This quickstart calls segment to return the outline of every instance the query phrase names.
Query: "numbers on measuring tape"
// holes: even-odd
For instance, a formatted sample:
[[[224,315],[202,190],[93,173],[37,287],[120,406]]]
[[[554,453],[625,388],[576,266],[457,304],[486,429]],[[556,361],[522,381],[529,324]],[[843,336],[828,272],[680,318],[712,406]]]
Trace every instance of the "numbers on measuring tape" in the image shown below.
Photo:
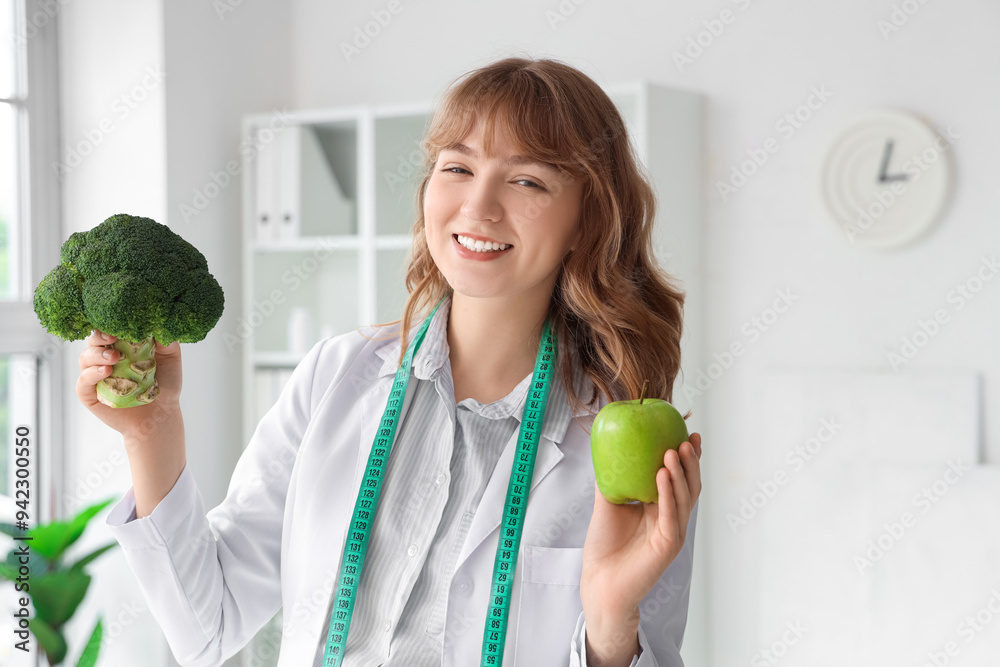
[[[526,402],[517,445],[517,456],[512,468],[504,510],[502,528],[497,547],[491,591],[491,599],[485,628],[481,662],[481,666],[502,665],[511,591],[508,581],[509,576],[515,571],[522,529],[521,515],[526,507],[534,468],[537,441],[536,434],[541,430],[550,383],[549,373],[556,346],[547,322],[532,381],[531,397]]]
[[[405,395],[413,359],[443,298],[423,323],[397,371],[381,421],[376,431],[349,527],[333,602],[323,662],[324,667],[341,667],[371,530]],[[543,422],[550,381],[550,371],[555,352],[555,339],[546,321],[533,375],[531,395],[527,398],[516,450],[518,454],[509,479],[502,532],[498,542],[482,651],[482,665],[502,666],[511,591],[509,578],[515,570],[522,529],[521,516],[526,508],[535,460],[537,437]]]
[[[374,439],[355,505],[345,545],[332,609],[323,661],[323,666],[340,667],[344,655],[355,601],[364,563],[367,545],[381,490],[381,484],[388,462],[398,423],[398,418],[408,383],[412,359],[423,339],[434,315],[444,300],[442,299],[426,319],[417,334],[395,376],[388,401]]]

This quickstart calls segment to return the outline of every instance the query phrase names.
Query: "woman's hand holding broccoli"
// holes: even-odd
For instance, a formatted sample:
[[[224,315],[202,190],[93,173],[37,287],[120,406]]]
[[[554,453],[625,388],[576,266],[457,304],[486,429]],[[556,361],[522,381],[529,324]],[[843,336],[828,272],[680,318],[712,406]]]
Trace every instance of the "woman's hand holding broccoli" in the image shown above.
[[[123,435],[127,442],[145,439],[174,413],[180,414],[179,402],[182,380],[180,343],[175,342],[168,346],[156,343],[156,376],[159,392],[156,401],[143,406],[127,410],[112,408],[100,401],[95,386],[110,375],[113,367],[121,359],[122,353],[113,346],[117,338],[96,331],[86,339],[88,346],[80,355],[80,365],[81,373],[76,386],[76,393],[82,404],[106,424]]]
[[[157,342],[155,352],[159,393],[156,400],[146,405],[125,410],[110,407],[98,399],[96,384],[109,376],[113,366],[120,358],[121,352],[113,347],[115,337],[96,331],[87,338],[88,346],[80,356],[81,372],[77,383],[76,392],[83,405],[108,426],[122,433],[132,475],[137,518],[147,516],[170,491],[186,465],[184,426],[179,400],[182,383],[181,353],[178,341],[166,347]]]
[[[182,383],[181,350],[178,341],[166,346],[156,343],[157,379],[160,392],[155,401],[146,405],[125,410],[108,407],[97,398],[96,384],[110,374],[113,364],[119,360],[121,353],[112,347],[115,338],[96,331],[87,338],[88,346],[80,356],[81,371],[76,388],[78,399],[100,420],[123,435],[131,470],[138,518],[148,516],[172,488],[186,464],[184,428],[179,399]],[[104,353],[110,353],[110,358],[105,358]]]

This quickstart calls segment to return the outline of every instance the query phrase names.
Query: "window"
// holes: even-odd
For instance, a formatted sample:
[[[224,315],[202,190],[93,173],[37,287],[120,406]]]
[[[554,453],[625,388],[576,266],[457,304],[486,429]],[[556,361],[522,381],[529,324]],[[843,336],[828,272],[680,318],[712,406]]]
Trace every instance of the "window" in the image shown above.
[[[52,505],[60,468],[48,453],[59,439],[59,392],[51,389],[60,365],[62,348],[40,327],[32,306],[33,288],[58,260],[60,229],[58,176],[51,167],[58,153],[58,141],[55,15],[61,4],[47,0],[0,0],[0,521],[11,521],[16,496],[15,479],[30,479],[29,526],[50,519],[63,509]],[[15,456],[14,440],[18,437],[28,437],[30,457]]]
[[[60,379],[62,347],[40,327],[32,306],[33,288],[58,260],[61,233],[58,177],[50,166],[58,161],[58,90],[55,21],[61,2],[54,0],[0,0],[0,521],[15,523],[18,511],[27,506],[27,527],[49,520],[64,510],[53,502],[61,488],[61,456],[51,456],[61,441],[61,382],[52,382]],[[0,585],[0,635],[13,638],[13,607],[17,599],[9,582]],[[36,664],[34,640],[28,654],[15,650],[10,639],[0,644],[0,664],[16,666]],[[5,554],[10,543],[0,539],[0,546]]]

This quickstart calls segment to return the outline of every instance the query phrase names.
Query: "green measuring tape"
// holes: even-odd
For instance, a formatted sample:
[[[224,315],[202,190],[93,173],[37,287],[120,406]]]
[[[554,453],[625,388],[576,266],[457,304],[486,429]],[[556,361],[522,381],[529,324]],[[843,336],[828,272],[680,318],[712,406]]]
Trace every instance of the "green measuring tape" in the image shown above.
[[[502,666],[509,606],[514,574],[537,450],[537,442],[540,437],[556,350],[555,340],[551,333],[550,324],[546,321],[529,391],[526,397],[516,452],[509,482],[496,555],[490,595],[491,599],[485,624],[481,666]]]
[[[501,666],[502,662],[512,584],[535,459],[556,352],[556,346],[549,322],[546,321],[524,410],[502,521],[490,593],[491,599],[484,631],[482,665]],[[424,321],[398,369],[368,460],[347,535],[331,614],[323,663],[323,667],[340,667],[344,658],[347,639],[367,548],[384,477],[400,417],[414,355],[422,342],[442,299]]]

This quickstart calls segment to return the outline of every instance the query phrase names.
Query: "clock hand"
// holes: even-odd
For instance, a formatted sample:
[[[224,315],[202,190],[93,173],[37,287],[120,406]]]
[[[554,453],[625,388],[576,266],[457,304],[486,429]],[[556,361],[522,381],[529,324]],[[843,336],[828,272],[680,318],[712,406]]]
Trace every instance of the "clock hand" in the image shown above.
[[[893,139],[887,139],[883,155],[880,171],[878,177],[878,181],[883,184],[887,179],[886,173],[893,146]]]
[[[891,155],[894,143],[892,139],[887,139],[880,171],[878,178],[879,183],[884,183],[892,181],[904,181],[908,180],[908,174],[904,173],[889,175],[886,172]]]

